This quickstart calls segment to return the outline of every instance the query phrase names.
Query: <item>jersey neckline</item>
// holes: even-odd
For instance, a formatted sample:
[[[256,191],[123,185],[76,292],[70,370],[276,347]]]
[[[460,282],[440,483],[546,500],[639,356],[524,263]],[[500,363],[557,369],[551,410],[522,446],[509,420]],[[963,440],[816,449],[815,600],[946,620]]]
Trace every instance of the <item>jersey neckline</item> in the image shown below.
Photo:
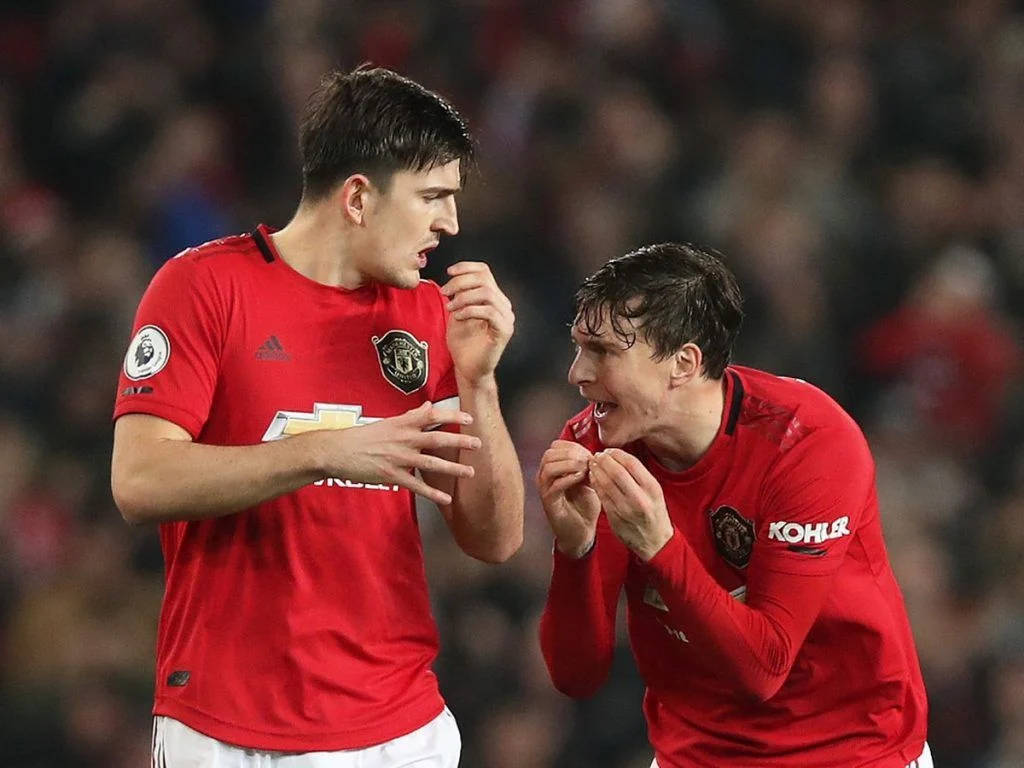
[[[673,471],[661,464],[653,453],[641,442],[639,447],[646,465],[660,482],[677,484],[694,482],[704,476],[715,463],[719,455],[725,451],[735,430],[739,417],[745,392],[742,381],[738,373],[730,367],[725,372],[723,384],[724,409],[718,430],[707,451],[692,466],[680,471]]]
[[[342,286],[334,286],[321,283],[306,276],[296,270],[282,258],[271,236],[276,229],[260,222],[250,235],[255,243],[264,261],[277,270],[288,280],[303,289],[324,295],[341,296],[352,299],[374,300],[378,292],[377,283],[371,281],[355,289],[349,289]]]

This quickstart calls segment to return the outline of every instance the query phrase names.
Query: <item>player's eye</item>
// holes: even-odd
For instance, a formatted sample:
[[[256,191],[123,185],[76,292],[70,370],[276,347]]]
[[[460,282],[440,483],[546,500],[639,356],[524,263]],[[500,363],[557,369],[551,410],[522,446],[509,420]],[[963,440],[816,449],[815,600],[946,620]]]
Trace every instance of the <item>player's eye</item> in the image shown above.
[[[570,343],[571,350],[574,356],[578,356],[581,352],[585,352],[589,355],[600,358],[606,355],[610,350],[603,345],[590,342],[586,342],[579,344],[574,341]]]

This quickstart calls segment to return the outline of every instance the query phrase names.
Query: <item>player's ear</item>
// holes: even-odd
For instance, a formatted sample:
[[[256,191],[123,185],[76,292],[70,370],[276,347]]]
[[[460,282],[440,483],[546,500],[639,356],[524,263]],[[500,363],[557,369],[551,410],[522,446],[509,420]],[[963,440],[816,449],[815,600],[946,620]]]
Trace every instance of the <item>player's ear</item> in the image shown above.
[[[360,225],[364,223],[367,208],[373,193],[373,186],[368,177],[363,174],[353,174],[346,179],[338,189],[336,200],[341,209],[343,216],[353,224]]]
[[[692,342],[688,342],[673,354],[670,375],[673,385],[680,386],[700,376],[703,358],[700,348]]]

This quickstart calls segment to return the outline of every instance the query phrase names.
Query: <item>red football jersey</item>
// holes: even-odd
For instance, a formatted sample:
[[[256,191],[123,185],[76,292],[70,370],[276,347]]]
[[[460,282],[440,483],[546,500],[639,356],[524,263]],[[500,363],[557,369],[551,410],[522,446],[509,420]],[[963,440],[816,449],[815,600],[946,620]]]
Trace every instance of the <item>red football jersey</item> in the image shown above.
[[[439,714],[444,706],[432,668],[439,640],[430,609],[413,494],[396,486],[363,485],[340,478],[328,478],[250,509],[221,518],[160,525],[166,583],[158,636],[155,714],[170,716],[219,740],[248,747],[287,751],[337,750],[367,746],[411,732]],[[436,284],[424,281],[412,291],[372,283],[356,290],[329,287],[303,277],[280,258],[264,226],[251,235],[230,237],[185,251],[160,269],[141,300],[113,414],[148,413],[181,425],[197,442],[223,446],[256,444],[313,429],[343,429],[458,395],[447,343],[445,301]]]
[[[832,399],[808,383],[732,366],[725,375],[725,408],[719,432],[705,456],[682,473],[667,471],[639,442],[628,447],[660,482],[675,531],[670,542],[646,564],[619,542],[602,513],[595,548],[579,561],[555,554],[551,588],[541,627],[542,648],[555,685],[571,695],[589,696],[604,682],[614,643],[615,604],[625,586],[631,646],[647,688],[643,707],[660,767],[786,766],[903,768],[921,753],[926,735],[927,700],[905,607],[885,552],[876,496],[873,458],[858,426]],[[602,450],[590,407],[568,422],[561,439],[575,440],[594,452]]]

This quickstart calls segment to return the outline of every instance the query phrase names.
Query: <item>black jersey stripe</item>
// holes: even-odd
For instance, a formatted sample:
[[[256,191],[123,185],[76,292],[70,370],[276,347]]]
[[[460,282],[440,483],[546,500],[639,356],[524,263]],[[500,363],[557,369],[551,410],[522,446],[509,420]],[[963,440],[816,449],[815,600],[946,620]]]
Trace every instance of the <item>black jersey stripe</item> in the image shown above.
[[[259,229],[255,229],[251,234],[266,263],[272,263],[275,259],[274,255],[269,245],[266,241],[262,233]]]
[[[728,418],[725,431],[726,434],[731,436],[734,432],[741,412],[743,398],[745,393],[741,379],[735,372],[730,371],[726,374],[731,376],[733,385],[732,397],[730,402]]]

